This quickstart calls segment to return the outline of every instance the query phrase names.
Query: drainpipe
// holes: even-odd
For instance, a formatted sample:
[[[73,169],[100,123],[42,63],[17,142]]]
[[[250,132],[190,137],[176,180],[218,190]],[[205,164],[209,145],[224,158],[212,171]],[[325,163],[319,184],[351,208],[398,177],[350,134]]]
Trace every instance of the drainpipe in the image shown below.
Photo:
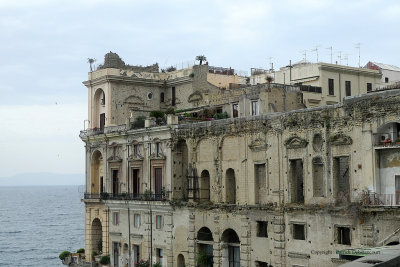
[[[129,259],[128,266],[131,267],[131,232],[130,228],[131,226],[130,219],[130,215],[129,200],[127,200],[128,210],[128,240],[129,244],[128,245],[129,255]],[[129,144],[127,147],[127,176],[128,192],[128,196],[130,192],[129,181],[130,181],[129,176],[130,172],[129,163]]]

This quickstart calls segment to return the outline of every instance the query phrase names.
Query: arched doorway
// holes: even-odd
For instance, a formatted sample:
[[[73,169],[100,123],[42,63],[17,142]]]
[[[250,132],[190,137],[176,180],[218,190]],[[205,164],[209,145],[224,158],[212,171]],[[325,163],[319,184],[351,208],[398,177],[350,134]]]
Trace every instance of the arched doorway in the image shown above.
[[[97,254],[101,254],[102,250],[103,252],[102,234],[102,226],[101,221],[97,218],[95,218],[92,223],[91,228],[91,241],[90,239],[91,248],[90,255],[93,255],[93,252],[96,252]]]
[[[199,194],[200,198],[200,202],[209,202],[210,200],[210,176],[208,170],[203,170],[201,174],[200,181],[200,190]]]
[[[177,267],[185,267],[185,259],[183,255],[181,254],[179,254],[177,260]]]
[[[92,110],[93,114],[91,119],[92,121],[92,128],[97,128],[101,130],[103,130],[105,125],[105,118],[106,120],[105,113],[105,94],[103,90],[99,88],[100,89],[97,89],[94,95],[92,106]]]
[[[197,234],[197,253],[196,260],[197,264],[201,267],[212,267],[213,265],[213,243],[214,241],[212,233],[209,228],[205,227],[201,227],[203,228],[200,228]]]
[[[236,232],[232,229],[228,229],[224,231],[222,235],[221,240],[224,244],[222,247],[222,266],[225,267],[240,267],[240,240]]]
[[[235,172],[232,168],[228,168],[230,169],[227,169],[225,177],[225,195],[226,203],[235,204],[236,202],[236,183]]]
[[[103,158],[101,152],[97,150],[92,154],[91,165],[91,176],[90,174],[91,179],[90,184],[90,188],[88,191],[92,194],[99,194],[103,192],[104,188],[104,175]]]

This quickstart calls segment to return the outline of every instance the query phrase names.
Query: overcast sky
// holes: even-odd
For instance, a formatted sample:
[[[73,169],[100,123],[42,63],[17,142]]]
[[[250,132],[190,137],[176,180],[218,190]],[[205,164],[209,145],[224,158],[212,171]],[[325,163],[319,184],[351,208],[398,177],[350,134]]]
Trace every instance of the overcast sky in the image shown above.
[[[33,172],[84,173],[84,145],[78,137],[79,131],[84,127],[83,122],[87,117],[87,89],[81,83],[86,80],[89,69],[87,57],[97,58],[97,63],[102,63],[104,54],[110,51],[117,52],[126,63],[133,65],[146,65],[158,62],[161,67],[176,65],[180,67],[193,62],[196,55],[205,54],[210,65],[228,67],[249,72],[250,67],[269,68],[270,60],[278,67],[301,60],[305,49],[308,61],[316,61],[316,52],[312,50],[318,45],[320,61],[330,62],[330,52],[328,47],[333,47],[333,61],[339,61],[338,55],[341,50],[343,59],[348,54],[348,65],[358,66],[358,51],[355,44],[361,43],[361,64],[365,65],[369,60],[400,66],[399,40],[400,10],[400,1],[349,1],[297,0],[264,1],[248,0],[206,1],[164,0],[160,1],[58,0],[0,0],[0,91],[1,95],[0,110],[0,151],[0,177]]]

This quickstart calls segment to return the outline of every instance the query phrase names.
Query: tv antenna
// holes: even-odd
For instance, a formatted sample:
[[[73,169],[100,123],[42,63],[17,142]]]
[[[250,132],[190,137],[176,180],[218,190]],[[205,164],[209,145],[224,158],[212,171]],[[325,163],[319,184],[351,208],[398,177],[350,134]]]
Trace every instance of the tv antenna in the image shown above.
[[[333,64],[333,47],[331,46],[325,49],[329,49],[330,51],[330,59],[331,59],[330,63]]]
[[[359,49],[358,50],[358,63],[359,69],[361,67],[360,62],[360,57],[361,43],[357,43],[355,48]]]
[[[342,55],[342,51],[337,51],[338,55],[339,53],[338,57],[339,61],[339,65],[341,65]]]
[[[272,61],[273,57],[269,57],[268,59],[269,59],[270,70],[273,71],[273,62]]]
[[[319,62],[318,57],[318,49],[320,46],[321,45],[316,45],[318,46],[314,46],[316,47],[312,50],[309,51],[314,52],[315,50],[316,54],[316,62],[318,63]]]
[[[344,54],[344,60],[346,60],[346,64],[348,67],[348,58],[349,54]]]
[[[303,60],[304,58],[304,62],[307,62],[306,55],[307,57],[307,50],[302,50],[301,52],[302,52],[303,57],[304,56]]]

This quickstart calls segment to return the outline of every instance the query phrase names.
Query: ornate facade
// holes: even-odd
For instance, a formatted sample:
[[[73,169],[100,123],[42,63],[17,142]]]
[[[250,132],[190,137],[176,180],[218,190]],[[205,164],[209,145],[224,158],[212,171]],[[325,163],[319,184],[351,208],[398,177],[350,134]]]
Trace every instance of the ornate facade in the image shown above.
[[[86,191],[84,199],[86,212],[86,259],[91,259],[95,253],[110,254],[113,266],[132,266],[141,259],[150,259],[165,266],[322,266],[338,266],[351,257],[343,251],[352,248],[377,246],[398,243],[400,184],[400,147],[395,141],[400,138],[400,90],[377,92],[346,98],[342,103],[306,109],[302,100],[302,87],[268,84],[252,86],[230,85],[231,89],[218,87],[218,78],[206,65],[169,73],[140,73],[130,69],[104,68],[89,74],[89,80],[83,83],[89,88],[89,129],[82,131],[80,136],[86,147]],[[166,110],[174,108],[178,113],[205,114],[203,110],[214,108],[215,112],[227,112],[229,119],[197,121],[198,119],[170,114],[165,122],[148,119],[151,110]],[[239,77],[224,77],[220,81],[240,81]],[[141,115],[146,116],[145,125],[139,125],[137,118]],[[225,75],[234,76],[234,71],[228,71]]]

